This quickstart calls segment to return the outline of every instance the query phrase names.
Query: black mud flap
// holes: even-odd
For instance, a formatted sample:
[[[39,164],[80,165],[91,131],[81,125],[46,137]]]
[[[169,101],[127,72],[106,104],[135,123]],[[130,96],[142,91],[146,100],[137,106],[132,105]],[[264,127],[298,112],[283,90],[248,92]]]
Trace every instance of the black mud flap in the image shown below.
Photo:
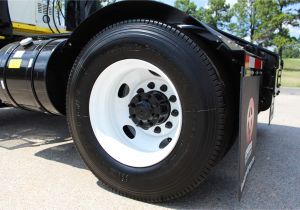
[[[271,125],[271,123],[273,119],[274,114],[275,102],[275,97],[273,94],[272,99],[272,101],[269,112],[269,121],[268,125]]]
[[[260,78],[262,67],[262,61],[258,58],[252,56],[246,55],[245,58],[245,65],[242,69],[241,73],[240,90],[239,132],[239,173],[238,196],[239,200],[241,200],[247,177],[255,161],[255,152],[257,133],[257,121],[259,96]]]
[[[273,120],[275,104],[275,97],[280,94],[281,81],[283,68],[283,63],[281,63],[281,67],[278,69],[276,77],[275,86],[274,92],[272,96],[272,101],[269,112],[269,125],[271,125],[271,121]],[[282,60],[281,62],[283,62]]]

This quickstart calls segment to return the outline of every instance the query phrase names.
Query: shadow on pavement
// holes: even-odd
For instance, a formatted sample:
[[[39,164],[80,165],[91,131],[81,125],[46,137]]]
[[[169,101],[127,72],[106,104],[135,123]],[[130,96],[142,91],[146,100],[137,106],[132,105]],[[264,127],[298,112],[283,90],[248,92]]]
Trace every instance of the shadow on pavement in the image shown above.
[[[42,158],[67,164],[79,168],[86,169],[86,168],[83,162],[80,158],[69,134],[65,117],[59,116],[52,116],[40,113],[31,112],[10,108],[0,110],[0,148],[4,148],[10,150],[14,150],[29,147],[35,147],[60,143],[64,143],[56,146],[45,149],[38,152],[35,155]]]
[[[42,145],[58,143],[71,140],[67,127],[65,117],[59,116],[52,116],[40,113],[26,111],[10,108],[0,109],[0,147],[10,150],[20,149],[20,148],[41,146]]]
[[[300,209],[300,166],[299,162],[300,146],[300,128],[277,125],[258,124],[258,138],[255,164],[249,175],[242,200],[238,203],[237,196],[237,161],[238,157],[237,152],[237,144],[235,144],[223,160],[213,169],[208,178],[201,186],[192,193],[178,200],[169,203],[159,204],[159,206],[177,209],[197,209],[201,208],[208,209],[237,209],[241,208],[258,209]],[[60,142],[65,143],[42,150],[36,153],[36,156],[66,164],[80,168],[86,168],[84,164],[77,153],[73,143],[67,141],[70,140],[64,117],[56,117],[35,113],[16,110],[7,110],[4,114],[0,112],[1,121],[0,124],[0,147],[12,150],[21,148],[55,143]],[[97,184],[107,190],[99,181]]]
[[[56,146],[43,150],[40,151],[35,154],[38,157],[44,158],[45,159],[54,161],[66,164],[75,167],[82,169],[87,169],[87,168],[84,163],[81,159],[77,151],[73,142],[63,144]]]

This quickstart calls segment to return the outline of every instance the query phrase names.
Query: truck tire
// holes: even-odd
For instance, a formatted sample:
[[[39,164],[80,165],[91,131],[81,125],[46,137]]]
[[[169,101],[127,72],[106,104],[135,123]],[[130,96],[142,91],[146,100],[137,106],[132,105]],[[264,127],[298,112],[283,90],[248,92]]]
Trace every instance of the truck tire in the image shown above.
[[[180,197],[191,191],[205,180],[210,170],[222,154],[226,146],[224,129],[226,121],[230,116],[225,104],[225,88],[222,80],[213,64],[200,46],[185,34],[172,26],[149,20],[128,20],[111,26],[97,34],[84,48],[76,60],[70,74],[67,93],[67,115],[70,131],[79,152],[84,161],[99,180],[119,194],[147,202],[161,202]]]

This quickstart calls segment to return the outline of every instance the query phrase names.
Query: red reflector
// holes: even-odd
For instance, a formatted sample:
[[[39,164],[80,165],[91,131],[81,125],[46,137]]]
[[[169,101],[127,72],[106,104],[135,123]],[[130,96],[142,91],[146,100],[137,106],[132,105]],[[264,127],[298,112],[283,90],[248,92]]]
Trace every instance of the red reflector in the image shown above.
[[[245,68],[250,68],[258,70],[261,70],[263,67],[263,61],[261,59],[253,57],[249,55],[246,55],[245,58]]]

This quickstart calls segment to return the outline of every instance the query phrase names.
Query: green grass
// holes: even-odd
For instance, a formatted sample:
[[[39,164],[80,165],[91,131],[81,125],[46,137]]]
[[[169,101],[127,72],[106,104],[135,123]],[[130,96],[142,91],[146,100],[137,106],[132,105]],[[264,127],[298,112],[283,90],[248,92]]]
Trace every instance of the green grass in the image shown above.
[[[294,71],[300,71],[300,58],[290,58],[288,59],[284,59],[284,68],[285,70]]]
[[[284,69],[282,73],[282,86],[285,87],[296,87],[300,88],[300,59],[284,59]]]

